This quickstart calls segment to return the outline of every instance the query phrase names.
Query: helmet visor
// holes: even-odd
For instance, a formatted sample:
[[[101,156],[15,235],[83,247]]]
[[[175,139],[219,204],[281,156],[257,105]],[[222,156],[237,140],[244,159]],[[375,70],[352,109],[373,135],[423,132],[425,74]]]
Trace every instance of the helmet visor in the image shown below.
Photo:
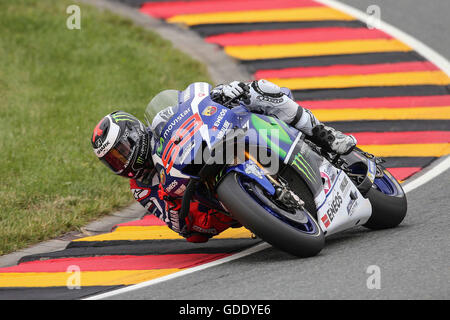
[[[134,150],[136,146],[134,142],[130,139],[123,138],[119,141],[114,147],[103,156],[100,160],[108,166],[113,172],[117,174],[122,172],[128,165],[133,156]]]

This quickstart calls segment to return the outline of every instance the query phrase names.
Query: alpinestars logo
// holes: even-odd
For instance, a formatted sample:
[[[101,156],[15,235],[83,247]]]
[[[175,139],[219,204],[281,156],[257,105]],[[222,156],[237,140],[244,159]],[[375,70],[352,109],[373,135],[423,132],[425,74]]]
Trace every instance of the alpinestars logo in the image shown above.
[[[257,100],[262,101],[269,102],[275,104],[279,104],[283,102],[283,98],[274,98],[260,95],[256,97]]]

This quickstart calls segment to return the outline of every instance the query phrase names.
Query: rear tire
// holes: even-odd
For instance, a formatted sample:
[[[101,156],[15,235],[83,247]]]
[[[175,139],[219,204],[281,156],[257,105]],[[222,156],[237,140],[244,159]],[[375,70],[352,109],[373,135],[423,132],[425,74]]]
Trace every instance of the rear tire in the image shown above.
[[[223,180],[217,188],[218,198],[228,210],[235,219],[262,239],[275,247],[299,257],[308,257],[316,255],[321,251],[324,246],[325,241],[323,232],[315,219],[307,211],[303,211],[308,215],[315,229],[310,233],[306,233],[283,221],[271,214],[244,189],[240,181],[240,176],[234,172],[230,172]],[[303,199],[304,195],[298,195]]]
[[[402,222],[406,215],[407,209],[407,201],[406,196],[401,186],[397,181],[386,169],[382,168],[384,173],[383,179],[389,179],[390,182],[395,190],[396,194],[390,195],[383,193],[380,189],[376,187],[376,180],[374,186],[368,191],[367,196],[371,203],[372,207],[372,214],[369,220],[363,225],[368,228],[376,230],[396,227]]]

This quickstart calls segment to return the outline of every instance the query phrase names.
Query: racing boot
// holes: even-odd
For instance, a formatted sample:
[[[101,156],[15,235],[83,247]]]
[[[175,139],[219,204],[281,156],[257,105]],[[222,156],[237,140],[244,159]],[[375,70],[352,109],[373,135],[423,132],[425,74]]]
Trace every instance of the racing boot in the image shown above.
[[[357,144],[357,140],[351,135],[346,135],[339,131],[331,127],[326,126],[322,124],[318,124],[312,128],[312,135],[308,138],[317,145],[322,148],[326,151],[343,155],[350,153]]]
[[[357,144],[357,140],[351,135],[346,135],[336,129],[324,125],[314,116],[309,109],[299,107],[297,113],[292,125],[301,131],[306,134],[307,138],[314,143],[328,152],[336,153],[341,155],[350,153]]]

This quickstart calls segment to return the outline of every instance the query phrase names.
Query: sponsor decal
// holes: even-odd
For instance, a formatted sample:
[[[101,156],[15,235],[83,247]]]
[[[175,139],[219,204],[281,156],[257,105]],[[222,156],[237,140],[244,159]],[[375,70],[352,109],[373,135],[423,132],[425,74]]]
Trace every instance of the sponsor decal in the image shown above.
[[[330,177],[329,177],[326,173],[322,172],[320,173],[323,181],[323,188],[326,195],[330,190],[332,185]]]
[[[214,121],[214,126],[216,127],[220,127],[219,126],[222,120],[228,111],[227,109],[222,109],[217,118],[215,122]]]
[[[218,140],[222,139],[226,132],[229,128],[231,125],[231,123],[226,120],[225,121],[223,127],[222,127],[217,135],[216,139]]]
[[[132,191],[134,198],[138,201],[140,201],[147,197],[150,194],[149,190],[145,189],[133,189],[130,191]]]
[[[349,181],[346,176],[344,176],[339,188],[340,188],[341,191],[344,196],[345,196],[348,190],[350,185],[349,186]]]
[[[102,154],[105,149],[110,145],[110,141],[106,141],[104,144],[99,147],[96,151],[97,155]],[[100,140],[101,142],[101,139]]]
[[[372,161],[368,161],[368,176],[372,183],[373,182],[374,182],[376,174],[376,166],[374,162]]]
[[[170,183],[170,184],[166,189],[167,192],[171,192],[178,184],[178,182],[179,181],[175,180],[174,181]]]
[[[327,211],[327,215],[330,221],[331,222],[332,222],[340,207],[343,201],[342,197],[340,196],[339,192],[337,192],[330,204],[330,205]]]
[[[315,182],[316,180],[313,169],[312,168],[309,164],[304,158],[300,152],[295,155],[295,156],[292,163],[291,164],[296,167],[303,173],[306,178],[312,182]]]
[[[326,213],[324,216],[322,216],[321,220],[324,224],[327,229],[330,224],[330,221]]]
[[[147,135],[143,135],[139,144],[139,148],[138,149],[139,153],[135,162],[132,167],[136,170],[142,169],[142,168],[146,158],[147,159],[149,147],[148,142],[148,137]],[[132,148],[135,149],[136,147]]]
[[[174,119],[172,120],[165,131],[164,130],[163,137],[165,139],[167,139],[168,135],[175,125],[179,123],[182,119],[183,118],[190,112],[190,109],[186,109],[185,111],[180,114]]]
[[[262,175],[263,176],[260,170],[255,163],[247,163],[244,170],[246,174],[252,174],[260,179],[262,179]]]
[[[183,195],[185,190],[186,190],[186,185],[183,184],[179,186],[179,187],[174,193],[179,196]]]
[[[283,98],[276,98],[265,96],[260,95],[256,97],[257,100],[262,101],[263,101],[275,104],[279,104],[283,102]]]
[[[201,226],[193,225],[192,228],[192,230],[202,233],[213,234],[213,235],[217,234],[217,230],[214,228],[209,228],[207,229],[199,227]]]
[[[161,169],[160,174],[160,182],[163,186],[164,185],[166,181],[166,177],[164,169]]]
[[[165,148],[163,152],[162,157],[163,164],[166,169],[167,173],[169,173],[174,164],[177,157],[179,153],[183,146],[189,142],[194,135],[201,127],[203,123],[201,119],[199,114],[195,113],[184,122],[172,136]]]
[[[195,141],[192,141],[192,143],[190,145],[183,149],[183,152],[179,160],[179,164],[182,164],[191,153],[192,150],[195,146]]]
[[[171,120],[170,119],[174,114],[173,108],[172,107],[168,107],[163,110],[161,110],[158,114],[163,120],[167,121]]]
[[[171,210],[169,210],[169,217],[171,225],[171,229],[176,232],[179,233],[180,233],[180,219],[177,211]]]
[[[141,156],[137,156],[139,157],[136,159],[136,164],[141,165],[143,165],[145,160]]]
[[[94,143],[94,148],[95,153],[98,157],[102,157],[108,152],[109,152],[111,147],[112,147],[118,136],[120,131],[120,127],[115,123],[111,121],[110,124],[106,137],[96,137]],[[109,115],[107,119],[111,119]],[[103,131],[103,135],[105,134]]]
[[[127,121],[134,122],[136,121],[136,118],[130,114],[124,113],[119,112],[119,113],[112,114],[111,117],[116,123],[123,121]]]
[[[164,142],[164,138],[160,137],[159,144],[159,145],[157,149],[156,154],[159,156],[161,156],[163,146]]]
[[[203,110],[202,115],[209,116],[211,116],[215,114],[217,110],[217,107],[213,106],[208,106]]]
[[[336,177],[337,173],[336,173],[337,171],[335,167],[329,163],[328,163],[324,171],[330,178],[331,183],[333,183]]]
[[[347,206],[347,212],[349,216],[353,216],[351,215],[353,214],[355,209],[358,205],[358,200],[357,202],[358,196],[357,192],[353,191],[351,192],[350,193],[350,200]]]
[[[345,193],[345,191],[348,185],[348,180],[344,175],[344,177],[340,185],[340,189],[342,193]]]

